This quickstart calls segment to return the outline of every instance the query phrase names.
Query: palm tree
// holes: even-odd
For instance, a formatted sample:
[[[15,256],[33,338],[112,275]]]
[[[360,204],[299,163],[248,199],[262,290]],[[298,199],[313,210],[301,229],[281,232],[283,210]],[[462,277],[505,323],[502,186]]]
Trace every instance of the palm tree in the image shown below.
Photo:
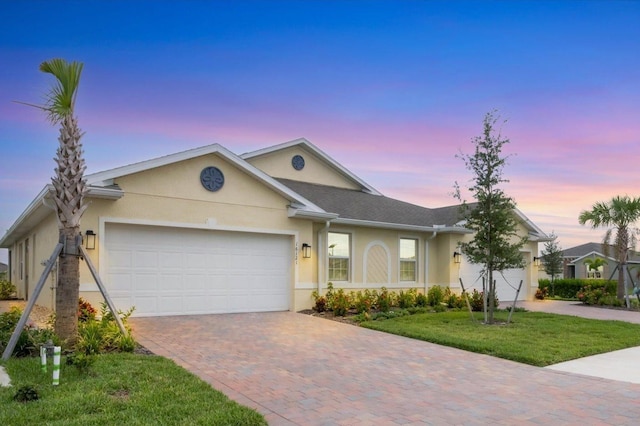
[[[76,97],[83,64],[76,61],[69,63],[61,58],[43,62],[39,67],[40,71],[54,75],[57,81],[47,96],[45,106],[39,107],[48,113],[48,118],[53,124],[60,125],[59,138],[59,146],[57,151],[55,175],[52,179],[54,200],[56,206],[60,241],[65,247],[59,259],[58,283],[56,293],[56,314],[55,331],[58,336],[70,344],[74,344],[77,338],[77,314],[79,295],[79,251],[78,247],[81,243],[80,220],[88,205],[83,202],[87,189],[83,175],[86,168],[83,156],[81,140],[82,134],[78,126],[74,110]]]
[[[640,197],[636,198],[631,198],[628,196],[617,196],[606,202],[598,202],[593,205],[591,210],[582,211],[579,216],[579,223],[583,225],[589,222],[593,229],[601,227],[609,227],[603,239],[604,250],[606,255],[611,241],[612,233],[615,231],[614,239],[615,255],[618,265],[618,278],[617,297],[621,299],[626,296],[627,265],[628,251],[635,248],[637,229],[632,227],[640,218]],[[627,298],[627,307],[629,307],[629,302]]]

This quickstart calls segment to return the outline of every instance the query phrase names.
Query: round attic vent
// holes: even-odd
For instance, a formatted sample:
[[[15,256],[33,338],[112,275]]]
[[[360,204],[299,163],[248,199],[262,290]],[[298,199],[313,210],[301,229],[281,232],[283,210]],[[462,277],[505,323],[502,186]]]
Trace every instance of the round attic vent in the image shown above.
[[[303,157],[300,155],[294,155],[292,159],[292,165],[294,169],[299,171],[303,169],[305,165],[305,161]]]
[[[200,178],[201,183],[205,189],[213,192],[217,191],[223,187],[224,183],[224,176],[222,172],[216,167],[206,167],[201,171]]]

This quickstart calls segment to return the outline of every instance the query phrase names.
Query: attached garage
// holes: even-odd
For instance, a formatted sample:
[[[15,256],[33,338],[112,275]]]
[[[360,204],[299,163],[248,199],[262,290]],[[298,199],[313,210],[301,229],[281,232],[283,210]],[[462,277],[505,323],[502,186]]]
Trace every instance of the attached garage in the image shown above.
[[[109,294],[118,308],[124,310],[135,305],[134,316],[182,315],[201,314],[270,311],[285,311],[290,309],[292,282],[292,237],[287,235],[266,234],[109,223],[105,224],[105,256],[106,270],[105,279]]]
[[[496,282],[496,289],[498,300],[502,302],[506,302],[515,300],[517,289],[522,279],[522,286],[517,300],[527,300],[528,290],[530,284],[527,276],[526,269],[510,269],[503,272],[504,273],[495,272],[493,277]],[[471,292],[475,289],[482,292],[482,279],[480,276],[483,265],[475,265],[464,261],[461,265],[460,274],[466,289]]]

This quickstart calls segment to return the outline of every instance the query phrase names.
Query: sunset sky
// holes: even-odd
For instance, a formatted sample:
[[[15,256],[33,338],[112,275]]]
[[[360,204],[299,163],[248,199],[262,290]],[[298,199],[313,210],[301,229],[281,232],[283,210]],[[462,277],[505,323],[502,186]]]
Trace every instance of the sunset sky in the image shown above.
[[[515,200],[519,209],[547,233],[555,232],[562,249],[601,239],[605,230],[591,230],[578,224],[579,212],[616,195],[640,196],[640,1],[175,1],[0,1],[0,235],[8,229],[53,175],[58,131],[39,110],[13,102],[41,103],[54,78],[37,70],[40,62],[56,57],[80,61],[85,65],[76,106],[89,173],[218,142],[237,154],[304,137],[387,196],[433,208],[457,203],[451,195],[456,180],[464,187],[472,177],[456,154],[473,152],[472,138],[481,134],[483,117],[495,108],[503,120],[502,135],[510,140],[503,154],[511,156],[503,175],[511,181],[503,187]],[[6,262],[7,250],[0,250],[0,261]]]

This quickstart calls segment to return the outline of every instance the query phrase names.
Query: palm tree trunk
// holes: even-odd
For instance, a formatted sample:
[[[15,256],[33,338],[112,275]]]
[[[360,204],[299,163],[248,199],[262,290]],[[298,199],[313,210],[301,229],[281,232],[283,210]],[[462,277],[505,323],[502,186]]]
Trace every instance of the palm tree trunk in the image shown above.
[[[71,114],[62,120],[59,139],[59,146],[56,159],[57,164],[56,175],[52,180],[55,192],[54,197],[57,209],[60,231],[60,240],[65,246],[59,261],[58,287],[56,293],[56,315],[55,330],[59,337],[70,345],[74,345],[77,339],[77,315],[79,295],[79,251],[77,247],[81,243],[80,230],[80,218],[88,205],[83,202],[86,191],[86,185],[83,175],[85,167],[80,140],[82,135],[75,118]]]
[[[61,240],[66,247],[59,259],[59,265],[58,280],[56,292],[56,312],[55,331],[58,336],[69,345],[72,346],[76,343],[78,330],[77,323],[77,318],[79,294],[79,258],[73,251],[77,252],[76,246],[79,233],[79,228],[64,228],[60,230],[60,236]]]

